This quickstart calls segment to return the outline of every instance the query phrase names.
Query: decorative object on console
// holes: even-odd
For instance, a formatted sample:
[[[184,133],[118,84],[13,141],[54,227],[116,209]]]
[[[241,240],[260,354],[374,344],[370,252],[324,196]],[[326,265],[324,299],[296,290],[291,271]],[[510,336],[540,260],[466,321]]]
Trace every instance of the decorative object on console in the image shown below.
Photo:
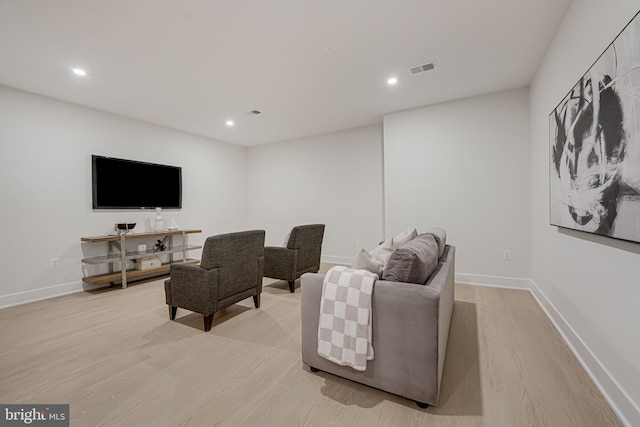
[[[172,218],[170,221],[170,226],[169,226],[166,228],[170,231],[174,231],[178,230],[175,219]]]
[[[114,230],[118,232],[118,234],[125,234],[135,228],[136,224],[137,223],[118,223],[114,225]]]
[[[637,219],[640,215],[640,100],[638,88],[640,76],[640,20],[637,13],[579,81],[550,114],[550,224],[554,225],[640,243],[640,223]]]
[[[147,257],[135,260],[135,266],[136,270],[144,271],[154,269],[161,267],[161,262],[157,256],[153,256],[151,257]]]
[[[161,240],[157,240],[157,242],[154,246],[153,252],[163,251],[166,250],[166,246]]]
[[[164,230],[164,224],[161,212],[162,208],[158,207],[156,209],[156,216],[154,220],[154,231],[159,232]]]

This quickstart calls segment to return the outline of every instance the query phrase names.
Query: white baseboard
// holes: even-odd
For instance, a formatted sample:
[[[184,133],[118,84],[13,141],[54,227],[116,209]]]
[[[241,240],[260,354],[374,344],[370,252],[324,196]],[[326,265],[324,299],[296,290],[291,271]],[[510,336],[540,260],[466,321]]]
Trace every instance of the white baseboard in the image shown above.
[[[532,283],[530,279],[510,277],[494,276],[460,273],[456,273],[455,278],[456,283],[494,287],[517,289],[523,289],[527,290],[531,289]]]
[[[564,340],[614,411],[626,426],[640,426],[640,408],[614,378],[561,314],[549,300],[532,279],[530,292],[555,326]]]
[[[527,290],[531,293],[553,324],[596,386],[623,423],[628,426],[640,426],[640,408],[608,371],[566,320],[544,294],[533,280],[529,279],[459,273],[456,273],[456,283],[485,286]]]
[[[3,308],[37,301],[47,299],[72,293],[83,291],[83,281],[77,281],[73,282],[57,285],[6,295],[0,295],[0,308]]]

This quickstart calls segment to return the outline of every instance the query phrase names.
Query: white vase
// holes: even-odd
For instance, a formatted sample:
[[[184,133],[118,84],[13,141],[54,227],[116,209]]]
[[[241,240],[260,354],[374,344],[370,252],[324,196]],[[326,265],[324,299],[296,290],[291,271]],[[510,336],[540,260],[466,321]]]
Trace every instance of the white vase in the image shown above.
[[[163,219],[161,213],[161,208],[156,208],[156,216],[154,222],[154,231],[158,232],[164,230],[164,226]]]

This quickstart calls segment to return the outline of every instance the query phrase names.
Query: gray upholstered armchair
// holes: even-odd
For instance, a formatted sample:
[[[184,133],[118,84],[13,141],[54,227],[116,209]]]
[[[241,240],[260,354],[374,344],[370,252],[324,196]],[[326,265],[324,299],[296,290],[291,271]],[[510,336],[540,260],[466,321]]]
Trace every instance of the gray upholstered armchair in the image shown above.
[[[256,308],[259,308],[264,266],[264,246],[265,230],[253,230],[208,237],[205,242],[200,265],[188,264],[172,264],[170,271],[170,279],[165,281],[166,302],[169,307],[170,319],[174,321],[178,307],[204,314],[204,330],[209,331],[212,325],[214,313],[235,303],[252,296]]]
[[[264,248],[265,259],[264,276],[287,281],[291,293],[295,293],[295,281],[303,274],[309,272],[316,273],[319,269],[323,237],[325,226],[324,224],[314,224],[297,226],[292,229],[288,240],[287,247],[276,247],[268,246]]]

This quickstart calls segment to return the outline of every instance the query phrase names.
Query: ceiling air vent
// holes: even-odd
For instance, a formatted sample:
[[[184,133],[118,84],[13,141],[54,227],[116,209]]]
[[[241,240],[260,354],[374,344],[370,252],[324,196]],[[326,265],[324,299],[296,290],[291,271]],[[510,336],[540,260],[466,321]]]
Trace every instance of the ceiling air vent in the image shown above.
[[[428,63],[427,63],[410,67],[409,70],[411,75],[415,75],[423,72],[432,70],[436,67],[434,62],[430,62]]]
[[[253,116],[261,114],[261,111],[257,110],[252,110],[246,113],[246,114],[250,116]]]

